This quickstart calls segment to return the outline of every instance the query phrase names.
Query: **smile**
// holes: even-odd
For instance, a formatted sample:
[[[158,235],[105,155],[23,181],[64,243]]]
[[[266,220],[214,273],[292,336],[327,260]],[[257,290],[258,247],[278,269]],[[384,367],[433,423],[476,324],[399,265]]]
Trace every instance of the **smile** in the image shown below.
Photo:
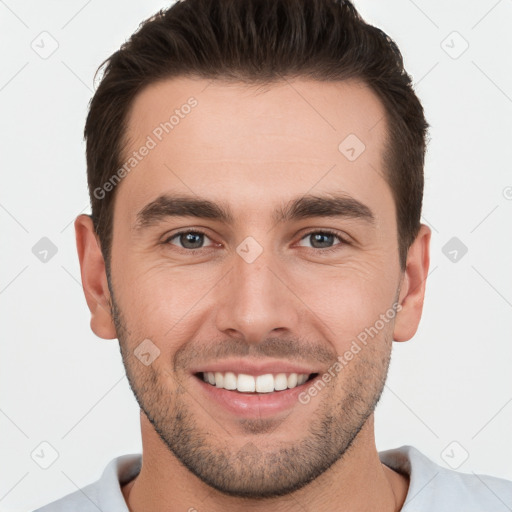
[[[268,373],[256,376],[242,373],[237,373],[236,372],[201,372],[196,375],[207,383],[217,388],[232,391],[237,391],[241,393],[270,393],[295,388],[314,378],[319,374],[289,373],[278,373],[276,374]]]

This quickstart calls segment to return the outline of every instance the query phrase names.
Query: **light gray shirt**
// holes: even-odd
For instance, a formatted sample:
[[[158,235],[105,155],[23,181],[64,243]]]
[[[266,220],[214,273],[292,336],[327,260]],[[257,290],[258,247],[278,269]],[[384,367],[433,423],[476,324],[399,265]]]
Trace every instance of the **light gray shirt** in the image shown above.
[[[408,475],[410,482],[402,512],[512,512],[512,482],[506,480],[484,475],[468,474],[461,473],[444,468],[436,464],[412,446],[403,446],[399,448],[379,452],[380,461],[395,471]],[[137,454],[119,456],[109,462],[99,480],[85,487],[39,509],[35,512],[108,512],[129,512],[121,490],[122,486],[137,476],[141,467],[142,455]]]

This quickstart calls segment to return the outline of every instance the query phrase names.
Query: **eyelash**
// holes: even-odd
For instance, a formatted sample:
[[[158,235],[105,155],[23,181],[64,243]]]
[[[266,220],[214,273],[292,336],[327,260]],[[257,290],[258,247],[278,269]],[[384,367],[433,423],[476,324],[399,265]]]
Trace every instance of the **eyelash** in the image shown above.
[[[337,232],[329,229],[318,230],[313,230],[306,233],[299,239],[302,240],[313,234],[325,234],[332,235],[337,238],[341,243],[334,245],[333,247],[320,249],[312,248],[308,248],[316,252],[329,253],[339,250],[341,245],[350,245],[350,243]],[[166,238],[162,243],[166,245],[170,243],[170,241],[181,235],[190,233],[199,234],[209,238],[207,233],[199,229],[189,229],[180,231]],[[207,247],[203,247],[196,249],[188,249],[180,247],[176,247],[189,253],[197,252],[203,249],[210,249]]]

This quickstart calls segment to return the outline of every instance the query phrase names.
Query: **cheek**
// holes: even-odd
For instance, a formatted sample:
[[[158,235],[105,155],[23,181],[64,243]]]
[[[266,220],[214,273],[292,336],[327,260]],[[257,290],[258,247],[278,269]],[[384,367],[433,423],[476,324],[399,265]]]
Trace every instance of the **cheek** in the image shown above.
[[[340,351],[362,332],[374,325],[387,312],[389,317],[394,318],[395,313],[391,310],[395,298],[398,279],[398,273],[386,272],[384,262],[367,262],[355,261],[338,268],[325,269],[321,272],[310,272],[304,279],[301,286],[303,301],[320,321],[317,324],[327,339],[333,339]],[[389,328],[390,318],[385,326]]]
[[[130,330],[130,337],[154,339],[162,350],[168,350],[175,340],[187,339],[195,325],[197,313],[201,311],[201,301],[219,278],[210,271],[200,270],[192,265],[180,268],[170,267],[168,262],[150,266],[127,260],[118,266],[118,277],[114,287],[116,299]]]

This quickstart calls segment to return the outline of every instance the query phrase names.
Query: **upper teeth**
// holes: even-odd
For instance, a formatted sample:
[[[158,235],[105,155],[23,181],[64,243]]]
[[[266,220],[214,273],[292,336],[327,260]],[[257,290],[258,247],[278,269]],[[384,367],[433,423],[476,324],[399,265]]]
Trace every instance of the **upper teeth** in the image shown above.
[[[304,383],[308,378],[310,374],[301,374],[293,373],[287,374],[283,373],[275,374],[267,374],[256,376],[244,374],[236,374],[232,372],[203,372],[203,380],[217,387],[229,390],[237,390],[240,392],[254,392],[265,393],[293,388]]]

